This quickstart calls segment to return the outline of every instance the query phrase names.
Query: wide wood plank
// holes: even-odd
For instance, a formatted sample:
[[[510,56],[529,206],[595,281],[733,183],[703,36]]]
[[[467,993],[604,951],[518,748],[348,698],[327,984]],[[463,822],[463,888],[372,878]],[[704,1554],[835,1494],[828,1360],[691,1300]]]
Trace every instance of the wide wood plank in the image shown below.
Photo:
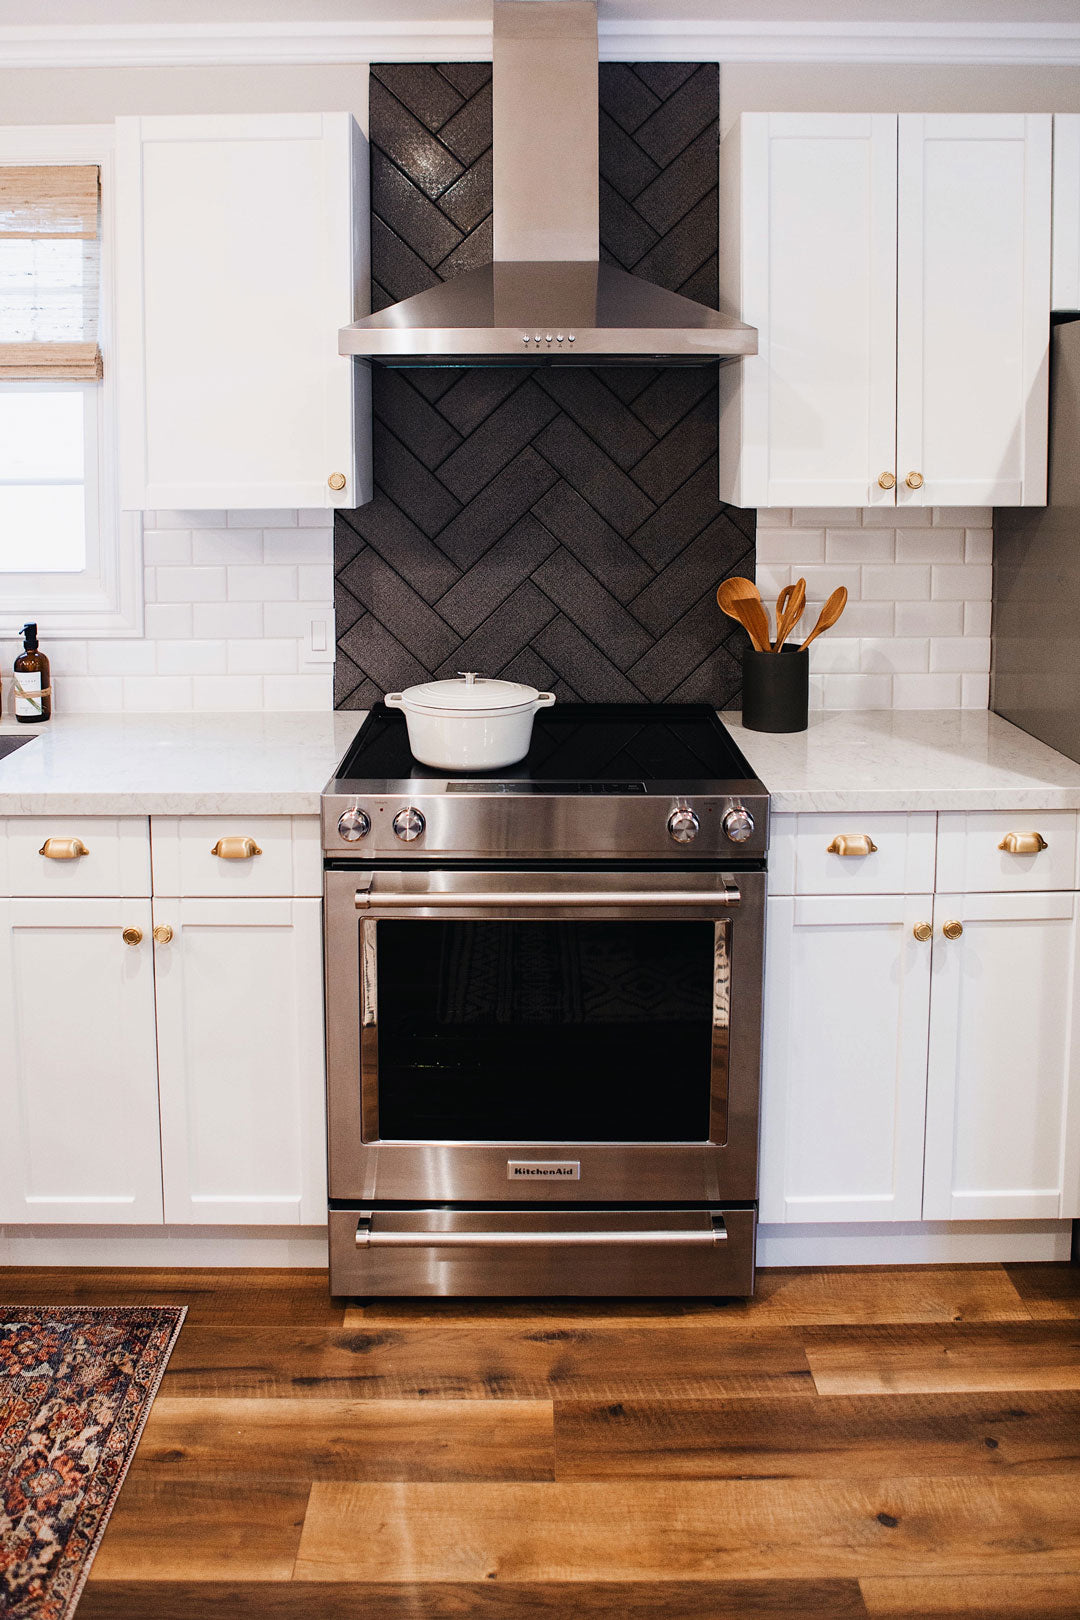
[[[922,1326],[901,1330],[850,1329],[843,1333],[807,1328],[804,1338],[816,1388],[821,1395],[867,1395],[908,1393],[1051,1390],[1080,1390],[1080,1326],[1071,1322],[1046,1321],[1023,1324],[986,1324],[932,1330]]]
[[[1010,1278],[1030,1315],[1038,1319],[1080,1319],[1080,1265],[1064,1263],[1042,1263],[1013,1264],[1007,1267]]]
[[[965,1266],[862,1267],[767,1270],[759,1273],[755,1295],[750,1301],[732,1301],[723,1313],[725,1328],[741,1318],[761,1325],[829,1323],[916,1323],[1027,1320],[1029,1312],[1002,1265]]]
[[[1056,1479],[902,1479],[873,1481],[704,1481],[471,1485],[314,1484],[295,1568],[297,1579],[374,1581],[503,1580],[549,1581],[756,1578],[820,1579],[879,1574],[1069,1573],[1080,1566],[1080,1521],[1073,1494]]]
[[[724,1337],[705,1316],[551,1323],[551,1319],[369,1325],[338,1330],[187,1327],[180,1337],[161,1391],[172,1398],[202,1396],[367,1399],[546,1399],[557,1393],[615,1399],[625,1396],[761,1396],[812,1387],[808,1364],[796,1334],[743,1331]]]
[[[895,1472],[922,1477],[1080,1473],[1080,1392],[1038,1392],[1004,1397],[995,1394],[853,1397],[723,1401],[608,1402],[558,1401],[554,1409],[559,1480],[634,1478],[876,1478]]]
[[[958,1620],[960,1616],[981,1620],[1052,1620],[1056,1617],[1075,1619],[1080,1612],[1080,1574],[1044,1575],[1034,1572],[1022,1576],[867,1578],[860,1583],[869,1614],[894,1620]]]
[[[77,1305],[187,1305],[187,1326],[203,1323],[244,1324],[342,1325],[344,1303],[330,1299],[325,1268],[157,1268],[5,1267],[0,1270],[0,1291],[5,1303],[42,1306]]]
[[[309,1482],[313,1480],[546,1480],[554,1478],[553,1412],[550,1401],[358,1401],[294,1399],[157,1398],[139,1446],[138,1465],[143,1477],[236,1480],[263,1475]]]
[[[78,1607],[79,1620],[151,1620],[546,1620],[732,1620],[866,1620],[866,1608],[855,1580],[690,1582],[666,1581],[654,1582],[579,1582],[569,1592],[565,1583],[514,1583],[506,1582],[370,1584],[295,1581],[286,1583],[156,1583],[150,1600],[145,1583],[102,1582],[89,1585]]]
[[[264,1581],[290,1579],[308,1499],[308,1486],[296,1482],[254,1478],[243,1480],[187,1481],[156,1478],[136,1462],[123,1487],[92,1569],[91,1580],[196,1581],[223,1579]],[[152,1601],[148,1601],[147,1613],[153,1615]]]

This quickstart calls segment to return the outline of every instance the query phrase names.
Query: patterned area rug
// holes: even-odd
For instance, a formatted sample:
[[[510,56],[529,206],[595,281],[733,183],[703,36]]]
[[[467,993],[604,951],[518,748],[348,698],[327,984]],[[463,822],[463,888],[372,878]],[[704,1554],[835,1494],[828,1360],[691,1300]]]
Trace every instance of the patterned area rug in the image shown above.
[[[183,1307],[0,1307],[0,1620],[65,1620],[72,1615],[133,1455],[187,1310]]]

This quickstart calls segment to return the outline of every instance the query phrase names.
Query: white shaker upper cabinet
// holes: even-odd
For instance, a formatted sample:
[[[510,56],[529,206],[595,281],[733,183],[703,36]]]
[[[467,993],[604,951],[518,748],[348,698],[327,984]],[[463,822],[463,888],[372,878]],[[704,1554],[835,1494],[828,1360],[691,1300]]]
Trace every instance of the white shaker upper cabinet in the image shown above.
[[[1041,505],[1046,499],[1050,251],[1051,118],[1047,115],[902,115],[899,120],[897,422],[897,505]]]
[[[721,496],[739,506],[861,506],[894,500],[875,480],[894,471],[895,401],[897,121],[895,115],[749,114],[724,139],[721,156],[720,282],[722,306],[759,329],[759,355],[721,366]]]
[[[721,145],[721,305],[759,328],[759,355],[720,368],[720,494],[741,506],[861,506],[1039,504],[1045,500],[1050,249],[1050,116],[1013,115],[803,115],[744,114]]]
[[[368,172],[366,144],[350,114],[123,117],[116,122],[118,364],[122,505],[137,509],[354,507],[371,498],[369,374],[366,367],[337,354],[337,330],[368,308]]]
[[[1080,312],[1080,114],[1054,115],[1053,126],[1053,228],[1051,308],[1055,311]]]

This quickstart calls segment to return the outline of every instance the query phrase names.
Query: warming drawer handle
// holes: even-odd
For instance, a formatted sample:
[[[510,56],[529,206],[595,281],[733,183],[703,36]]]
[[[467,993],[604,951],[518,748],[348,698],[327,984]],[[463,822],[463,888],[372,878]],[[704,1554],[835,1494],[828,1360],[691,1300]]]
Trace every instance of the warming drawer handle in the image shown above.
[[[654,1230],[486,1232],[469,1230],[457,1231],[402,1231],[373,1232],[364,1223],[358,1226],[355,1240],[357,1247],[439,1248],[512,1247],[546,1245],[562,1246],[607,1245],[713,1245],[728,1238],[728,1233],[721,1219],[717,1218],[712,1230]]]
[[[482,894],[469,894],[440,891],[419,893],[355,891],[355,907],[362,911],[382,909],[499,909],[532,907],[550,909],[640,905],[649,907],[714,906],[737,906],[741,898],[739,888],[726,884],[724,890],[680,891],[605,891],[543,892],[493,891]]]

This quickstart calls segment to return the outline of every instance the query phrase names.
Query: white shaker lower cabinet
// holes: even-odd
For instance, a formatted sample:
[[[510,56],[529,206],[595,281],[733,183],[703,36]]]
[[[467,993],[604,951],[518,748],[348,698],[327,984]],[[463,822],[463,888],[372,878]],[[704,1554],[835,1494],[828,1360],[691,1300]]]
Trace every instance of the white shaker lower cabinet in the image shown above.
[[[117,324],[121,497],[124,507],[180,509],[355,507],[370,499],[370,375],[367,367],[337,354],[337,331],[367,309],[368,167],[366,143],[349,114],[301,114],[126,117],[116,120]]]
[[[923,1218],[977,1220],[1076,1217],[1080,1212],[1080,1040],[1076,1019],[1080,981],[1077,893],[1060,892],[939,894],[936,898]],[[959,923],[963,932],[950,940],[942,928]]]
[[[931,945],[917,940],[912,930],[933,915],[930,896],[846,895],[770,899],[768,903],[765,1056],[764,1060],[760,1214],[763,1223],[916,1220],[920,1218]]]
[[[324,1110],[321,904],[318,899],[246,898],[234,899],[155,899],[154,914],[162,1148],[166,1223],[265,1224],[322,1223],[326,1208]]]
[[[154,973],[150,900],[76,897],[0,899],[0,1209],[0,1221],[26,1223],[161,1223],[162,1203],[155,1040]]]

